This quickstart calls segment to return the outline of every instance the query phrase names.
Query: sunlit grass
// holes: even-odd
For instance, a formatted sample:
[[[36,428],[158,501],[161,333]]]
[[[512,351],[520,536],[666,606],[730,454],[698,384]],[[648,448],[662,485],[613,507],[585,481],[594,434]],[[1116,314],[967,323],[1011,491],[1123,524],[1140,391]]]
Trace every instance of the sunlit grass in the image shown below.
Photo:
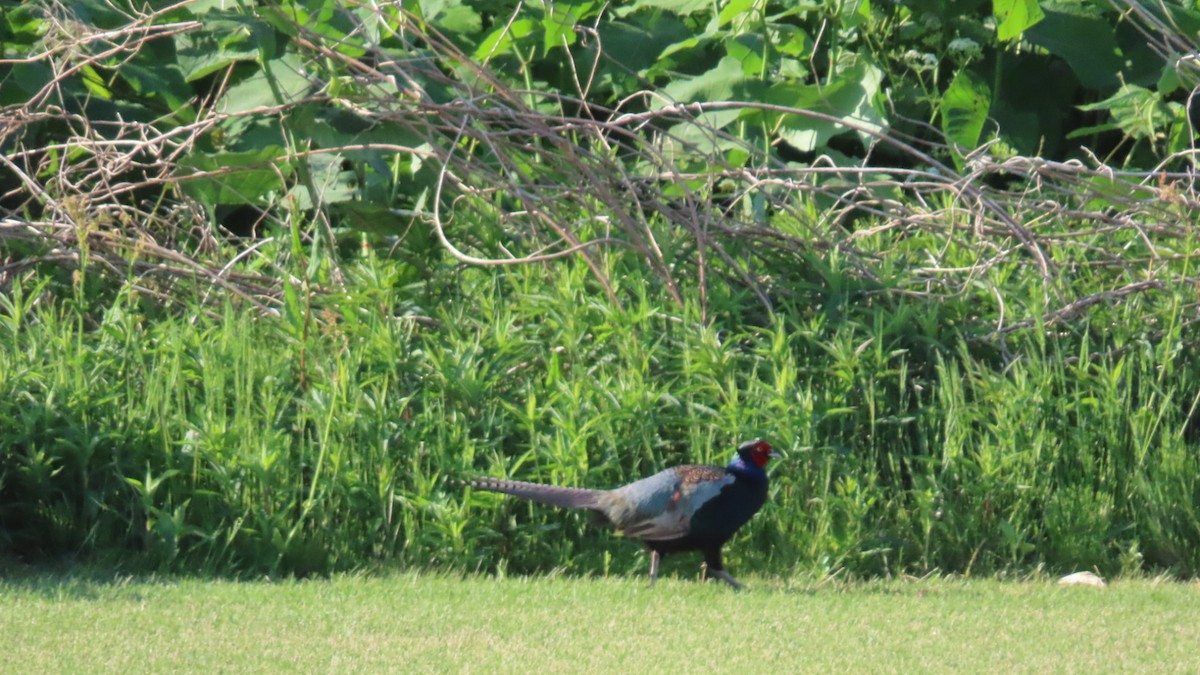
[[[704,323],[693,292],[680,307],[653,289],[639,258],[615,253],[605,259],[623,305],[610,303],[581,261],[503,268],[438,268],[420,292],[396,284],[404,263],[372,255],[346,263],[346,287],[312,307],[290,294],[281,317],[265,316],[230,300],[216,314],[159,307],[126,286],[85,298],[49,267],[29,271],[0,301],[0,548],[29,560],[81,555],[136,572],[310,576],[390,565],[461,571],[624,573],[644,567],[640,548],[595,529],[586,517],[459,489],[448,479],[489,475],[596,488],[614,487],[679,463],[727,461],[737,441],[762,436],[789,456],[771,467],[772,487],[767,507],[726,548],[735,574],[921,575],[933,569],[968,574],[1097,568],[1107,576],[1167,570],[1187,578],[1200,570],[1200,459],[1194,451],[1200,370],[1195,359],[1176,358],[1186,341],[1179,303],[1164,295],[1094,309],[1105,330],[1082,327],[1050,340],[1037,328],[1005,338],[1006,357],[981,335],[994,328],[987,309],[965,298],[934,301],[870,293],[833,257],[812,270],[783,268],[796,281],[819,272],[821,284],[779,288],[780,303],[769,313],[746,289],[710,287]],[[1010,313],[1043,282],[1028,270],[1013,267],[1003,290]],[[1147,311],[1162,319],[1151,329],[1134,320]]]
[[[1057,586],[1050,582],[945,581],[883,582],[843,585],[813,581],[788,584],[750,577],[751,591],[737,594],[721,585],[669,579],[650,589],[642,579],[525,578],[504,580],[406,575],[386,578],[338,577],[328,581],[246,582],[179,580],[97,582],[65,577],[42,577],[0,584],[1,671],[10,672],[327,672],[463,672],[1185,672],[1200,669],[1200,590],[1194,585],[1131,580],[1102,589]]]

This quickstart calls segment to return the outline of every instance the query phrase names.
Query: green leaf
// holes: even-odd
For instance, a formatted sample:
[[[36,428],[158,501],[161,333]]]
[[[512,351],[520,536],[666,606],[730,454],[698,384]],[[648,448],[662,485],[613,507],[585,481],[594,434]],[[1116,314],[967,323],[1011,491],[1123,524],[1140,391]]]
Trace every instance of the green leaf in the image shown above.
[[[832,81],[822,85],[801,84],[794,82],[778,82],[771,85],[761,96],[765,102],[824,114],[876,131],[882,128],[883,120],[872,104],[883,78],[882,71],[865,58],[856,56],[844,61]],[[801,151],[808,152],[824,146],[830,138],[846,131],[850,127],[836,122],[792,113],[768,115],[768,125],[791,146]]]
[[[496,56],[506,54],[512,51],[514,43],[532,34],[537,29],[537,24],[531,19],[519,19],[507,25],[503,25],[485,37],[474,52],[473,57],[477,62],[484,62]]]
[[[624,16],[642,10],[664,10],[682,16],[687,16],[702,10],[711,9],[713,5],[712,0],[640,0],[617,10],[618,16]]]
[[[757,5],[759,0],[726,0],[726,3],[718,15],[718,25],[721,27],[729,26],[735,19],[743,19],[747,13],[754,11],[756,3]]]
[[[739,90],[739,86],[748,81],[741,64],[737,59],[726,56],[712,69],[698,76],[679,79],[663,88],[662,92],[672,101],[683,103],[725,101],[735,98],[734,94]],[[654,107],[663,108],[665,103],[660,102]]]
[[[812,48],[812,40],[808,34],[800,28],[788,25],[779,25],[774,28],[776,36],[774,43],[776,48],[782,54],[790,56],[809,56]]]
[[[870,0],[849,0],[848,4],[853,3],[853,7],[843,7],[840,20],[843,29],[852,29],[867,23],[871,18],[871,9]]]
[[[118,76],[127,82],[133,90],[142,96],[160,98],[172,109],[182,108],[192,93],[177,65],[169,63],[163,63],[153,66],[135,60],[124,64],[117,70]]]
[[[83,84],[92,95],[105,100],[111,100],[113,96],[104,79],[91,64],[84,64],[80,69]]]
[[[258,60],[260,53],[272,54],[275,50],[274,34],[268,23],[254,18],[226,14],[223,18],[206,18],[203,29],[184,33],[175,38],[178,62],[187,81],[191,82],[228,67],[237,62]]]
[[[695,50],[714,41],[727,38],[731,32],[721,29],[718,17],[714,16],[707,22],[703,31],[690,33],[682,39],[664,48],[658,57],[660,61],[678,52],[683,52]]]
[[[443,32],[462,36],[475,34],[482,30],[483,22],[479,14],[472,8],[463,4],[462,0],[423,0],[420,2],[421,14],[425,20],[439,29]]]
[[[1124,62],[1113,25],[1109,20],[1048,10],[1043,21],[1024,34],[1026,40],[1065,60],[1083,86],[1093,89],[1105,89],[1118,85]]]
[[[186,9],[196,16],[204,15],[209,13],[220,14],[224,14],[226,5],[228,5],[227,0],[195,0],[186,4]]]
[[[229,89],[222,98],[223,111],[230,113],[237,113],[264,107],[296,102],[310,91],[311,84],[303,72],[304,58],[297,54],[288,54],[283,57],[265,62],[262,70]]]
[[[281,178],[290,174],[290,166],[278,160],[286,154],[281,147],[273,146],[250,152],[206,154],[195,153],[181,160],[180,167],[186,172],[189,167],[198,173],[213,174],[191,178],[183,182],[183,189],[192,197],[207,204],[259,204],[268,194],[280,191],[282,187]]]
[[[1043,19],[1044,15],[1036,0],[993,0],[993,13],[996,19],[997,27],[997,39],[1002,42],[1007,42],[1019,38],[1029,28],[1033,26]]]
[[[357,194],[357,183],[355,172],[350,170],[342,170],[343,158],[339,153],[321,153],[308,157],[308,174],[312,186],[305,184],[295,186],[288,195],[298,208],[305,210],[321,205],[340,203],[354,199]]]
[[[1068,134],[1068,139],[1096,132],[1117,129],[1131,138],[1153,140],[1163,136],[1175,117],[1172,108],[1165,104],[1158,93],[1136,85],[1125,85],[1109,98],[1097,103],[1078,106],[1081,111],[1108,111],[1112,119],[1111,123],[1076,130]]]
[[[1156,89],[1163,95],[1167,95],[1181,88],[1182,84],[1177,71],[1177,61],[1166,64],[1163,68],[1160,76],[1156,85]]]
[[[948,138],[964,152],[972,150],[977,147],[990,108],[991,92],[988,84],[968,70],[962,70],[954,79],[943,96],[941,107],[942,130]]]
[[[9,70],[4,74],[0,88],[0,105],[19,105],[28,101],[30,97],[41,90],[56,79],[56,73],[44,63],[38,62],[31,63],[16,63],[6,66]]]
[[[742,116],[743,112],[737,108],[705,112],[695,115],[695,122],[690,121],[677,124],[670,128],[668,135],[672,141],[686,146],[683,152],[690,155],[695,152],[708,153],[714,150],[725,150],[736,147],[741,147],[741,142],[734,139],[730,139],[713,133],[713,129],[722,129],[735,122]]]
[[[741,63],[743,72],[747,77],[761,77],[764,73],[764,43],[760,36],[751,34],[743,34],[724,42],[728,56],[735,59]]]
[[[548,5],[548,11],[542,23],[544,32],[543,41],[544,53],[548,53],[555,48],[566,48],[575,43],[576,39],[575,27],[578,22],[591,14],[595,3],[591,2],[582,2],[575,4],[568,4],[564,2],[559,2]]]
[[[41,10],[32,3],[26,3],[20,6],[3,9],[0,13],[0,43],[4,43],[8,49],[16,44],[25,45],[31,45],[38,41],[47,26]]]
[[[641,89],[635,74],[654,66],[670,69],[670,62],[661,57],[662,50],[687,35],[687,27],[672,17],[666,17],[643,26],[616,22],[601,23],[597,30],[599,40],[594,40],[584,52],[581,62],[593,62],[598,55],[621,54],[620,64],[614,64],[607,58],[599,58],[601,78],[607,73],[611,77],[627,80],[630,89]]]
[[[1106,209],[1114,209],[1121,210],[1126,208],[1130,200],[1153,200],[1158,194],[1152,187],[1132,184],[1125,180],[1107,176],[1102,174],[1097,174],[1089,178],[1082,183],[1079,194],[1088,196],[1085,207],[1092,210],[1099,211]]]
[[[342,225],[358,232],[368,232],[373,234],[394,236],[409,233],[408,245],[413,246],[413,240],[428,234],[428,230],[413,227],[413,217],[399,215],[385,204],[366,201],[351,200],[331,204],[330,210],[340,217]]]

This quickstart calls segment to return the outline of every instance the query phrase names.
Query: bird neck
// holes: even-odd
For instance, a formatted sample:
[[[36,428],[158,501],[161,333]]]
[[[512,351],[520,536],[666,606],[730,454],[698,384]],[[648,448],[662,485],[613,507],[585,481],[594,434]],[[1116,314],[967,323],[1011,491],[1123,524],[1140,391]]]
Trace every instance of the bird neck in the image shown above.
[[[766,481],[767,475],[763,468],[759,467],[753,462],[747,461],[740,456],[735,456],[733,460],[727,465],[726,470],[737,478],[744,478],[757,481]]]

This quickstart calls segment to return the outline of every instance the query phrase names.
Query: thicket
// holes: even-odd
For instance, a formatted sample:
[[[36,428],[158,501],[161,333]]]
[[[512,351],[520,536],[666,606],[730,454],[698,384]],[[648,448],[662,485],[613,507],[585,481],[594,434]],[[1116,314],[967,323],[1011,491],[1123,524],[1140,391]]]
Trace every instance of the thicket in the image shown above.
[[[730,550],[730,565],[783,574],[803,570],[873,574],[1098,568],[1107,573],[1163,569],[1190,576],[1200,568],[1197,317],[1195,156],[1200,10],[1131,0],[1065,2],[942,0],[903,2],[425,2],[413,3],[64,0],[0,4],[0,548],[25,559],[79,555],[130,567],[223,573],[317,573],[384,563],[459,569],[625,571],[639,563],[637,548],[592,531],[585,518],[459,490],[444,479],[481,473],[588,486],[613,486],[678,462],[724,462],[737,440],[761,435],[790,455],[774,467],[771,503]]]

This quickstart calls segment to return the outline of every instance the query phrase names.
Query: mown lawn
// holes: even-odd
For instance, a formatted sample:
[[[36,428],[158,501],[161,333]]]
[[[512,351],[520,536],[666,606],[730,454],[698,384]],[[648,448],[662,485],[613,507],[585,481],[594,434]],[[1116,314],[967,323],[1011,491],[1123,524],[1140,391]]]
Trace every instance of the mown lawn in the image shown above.
[[[381,578],[343,577],[325,581],[244,582],[189,580],[92,581],[70,576],[33,576],[0,582],[0,672],[381,672],[385,671],[564,672],[1197,672],[1200,664],[1200,585],[1143,581],[1118,582],[1105,589],[1057,586],[1052,583],[947,580],[838,584],[750,579],[752,590],[739,594],[717,585],[670,578],[649,589],[641,579],[496,579],[401,575]]]

